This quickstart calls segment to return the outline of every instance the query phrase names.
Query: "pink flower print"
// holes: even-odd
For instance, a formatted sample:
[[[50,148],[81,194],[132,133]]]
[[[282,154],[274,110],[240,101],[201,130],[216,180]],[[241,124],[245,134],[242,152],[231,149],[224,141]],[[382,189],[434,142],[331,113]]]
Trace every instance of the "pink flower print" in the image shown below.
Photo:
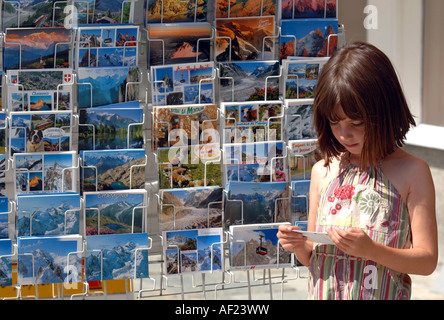
[[[351,185],[345,185],[338,188],[334,191],[334,195],[337,199],[344,200],[351,200],[354,194],[355,187]]]

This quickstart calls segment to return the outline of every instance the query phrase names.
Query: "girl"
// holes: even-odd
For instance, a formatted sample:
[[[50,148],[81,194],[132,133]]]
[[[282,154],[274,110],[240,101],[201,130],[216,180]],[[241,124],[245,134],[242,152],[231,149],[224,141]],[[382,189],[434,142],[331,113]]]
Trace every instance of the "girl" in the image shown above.
[[[429,167],[425,162],[409,154],[402,149],[406,133],[415,122],[409,110],[394,68],[385,54],[370,44],[354,43],[336,52],[322,70],[317,86],[314,104],[314,125],[323,159],[314,166],[311,175],[308,231],[327,232],[335,245],[310,242],[300,234],[291,231],[297,226],[281,226],[278,233],[279,241],[283,248],[294,252],[298,260],[309,268],[309,295],[314,299],[410,299],[411,283],[408,273],[427,275],[433,272],[437,263],[437,230],[435,214],[435,191]]]

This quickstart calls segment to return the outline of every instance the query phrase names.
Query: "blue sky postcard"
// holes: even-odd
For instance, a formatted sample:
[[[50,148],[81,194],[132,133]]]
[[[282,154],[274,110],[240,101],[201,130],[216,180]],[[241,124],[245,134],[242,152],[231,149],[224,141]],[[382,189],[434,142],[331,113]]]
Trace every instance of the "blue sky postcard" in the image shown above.
[[[12,286],[12,259],[11,255],[12,255],[12,239],[0,239],[0,286]]]
[[[83,192],[84,206],[84,218],[86,231],[86,235],[111,234],[130,233],[134,232],[139,233],[144,231],[145,217],[147,210],[147,197],[146,190],[142,189],[136,190],[127,190],[88,192]]]
[[[163,105],[197,104],[210,103],[214,103],[215,99],[214,78],[215,80],[214,65],[213,61],[204,63],[195,63],[159,66],[151,66],[152,84],[152,98],[154,106]]]
[[[164,266],[164,270],[167,275],[180,274],[187,273],[224,271],[223,237],[223,228],[207,228],[205,229],[200,229],[177,231],[163,231],[163,246],[165,261]]]
[[[208,0],[198,1],[171,0],[167,2],[162,0],[147,0],[145,10],[145,24],[181,22],[198,22],[207,20]]]
[[[82,191],[99,191],[114,190],[137,189],[143,189],[145,186],[145,172],[146,160],[145,149],[117,149],[113,150],[89,150],[81,151],[80,156],[82,159]]]
[[[277,0],[281,2],[281,15],[282,19],[290,19],[313,18],[335,18],[337,9],[337,0]]]
[[[71,30],[63,28],[15,28],[6,30],[5,41],[3,64],[4,70],[15,69],[32,69],[55,68],[69,68],[69,52],[71,37]]]
[[[81,276],[82,264],[81,266],[82,238],[80,235],[63,235],[61,236],[54,236],[22,237],[17,238],[18,252],[17,275],[17,283],[23,285],[58,283],[62,283],[69,280],[79,279],[73,282],[80,282]],[[70,272],[69,276],[67,271]]]
[[[60,111],[72,109],[72,94],[74,82],[72,69],[68,68],[64,69],[23,70],[7,70],[8,83],[7,98],[9,112],[22,111],[48,111],[53,110]]]
[[[63,193],[59,194],[23,195],[17,195],[16,206],[16,237],[27,236],[61,235],[66,234],[79,234],[80,230],[80,195],[76,193]]]
[[[118,67],[78,68],[77,74],[78,88],[78,102],[79,108],[85,108],[101,106],[123,102],[139,100],[139,78],[140,76],[138,67],[125,67]]]
[[[42,111],[40,112],[10,112],[11,122],[9,130],[9,138],[10,154],[13,155],[17,153],[48,152],[72,151],[72,111]]]
[[[76,24],[93,24],[97,25],[118,24],[130,24],[134,22],[135,0],[123,1],[125,0],[109,0],[105,1],[95,0],[75,0],[71,3],[76,7]]]
[[[85,275],[87,281],[97,281],[121,279],[149,278],[148,245],[148,235],[145,233],[128,233],[126,234],[93,235],[86,237],[87,247],[85,262]]]
[[[0,212],[0,239],[9,238],[9,215],[7,211],[5,212]],[[7,204],[7,197],[0,197],[0,201],[3,201],[5,198]]]
[[[273,223],[269,224],[254,224],[230,227],[230,267],[234,270],[268,268],[285,268],[291,266],[291,252],[284,250],[280,245],[277,237],[278,227],[283,223]]]
[[[79,119],[78,150],[85,150],[122,149],[133,148],[142,148],[144,143],[143,138],[143,127],[144,117],[143,108],[139,107],[131,108],[104,107],[89,108],[79,109]]]

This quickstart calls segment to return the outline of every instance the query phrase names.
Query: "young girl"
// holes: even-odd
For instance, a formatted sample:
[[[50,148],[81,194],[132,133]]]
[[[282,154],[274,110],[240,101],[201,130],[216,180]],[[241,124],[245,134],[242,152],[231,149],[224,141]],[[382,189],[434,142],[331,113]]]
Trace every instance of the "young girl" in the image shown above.
[[[314,166],[311,175],[308,231],[327,232],[335,245],[314,243],[292,230],[299,227],[281,226],[278,233],[279,241],[284,249],[294,251],[298,260],[309,268],[309,295],[314,299],[410,299],[411,283],[408,273],[426,275],[433,273],[437,263],[437,230],[435,214],[435,191],[429,167],[425,162],[409,154],[401,148],[408,130],[415,122],[409,110],[394,68],[385,54],[370,44],[354,43],[336,52],[324,67],[317,85],[314,106],[314,125],[323,159]]]

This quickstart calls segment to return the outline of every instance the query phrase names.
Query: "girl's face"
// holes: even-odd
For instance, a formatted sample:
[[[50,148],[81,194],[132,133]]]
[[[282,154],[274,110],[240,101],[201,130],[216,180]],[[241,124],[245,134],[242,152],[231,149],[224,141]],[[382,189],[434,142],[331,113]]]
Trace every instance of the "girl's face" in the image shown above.
[[[355,120],[351,119],[344,114],[341,107],[339,109],[338,116],[338,120],[331,120],[329,121],[332,132],[335,137],[350,153],[350,154],[359,156],[362,150],[364,142],[365,128],[365,123],[361,120]]]

